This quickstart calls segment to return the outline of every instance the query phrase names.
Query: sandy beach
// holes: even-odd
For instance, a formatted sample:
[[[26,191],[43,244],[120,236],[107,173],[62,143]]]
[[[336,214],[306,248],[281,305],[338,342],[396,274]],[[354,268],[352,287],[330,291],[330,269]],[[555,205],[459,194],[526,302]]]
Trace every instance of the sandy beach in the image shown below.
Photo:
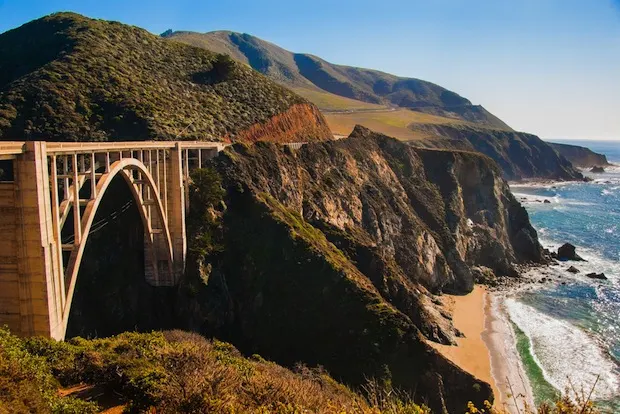
[[[518,413],[515,404],[522,410],[526,401],[531,408],[533,399],[531,388],[523,370],[516,348],[516,343],[513,332],[501,307],[502,297],[498,294],[487,292],[483,286],[476,286],[470,294],[463,296],[446,296],[445,305],[452,309],[454,326],[464,334],[465,338],[457,338],[457,346],[444,345],[432,343],[434,347],[449,359],[463,369],[480,379],[490,384],[496,397],[495,406],[503,409],[510,413]]]

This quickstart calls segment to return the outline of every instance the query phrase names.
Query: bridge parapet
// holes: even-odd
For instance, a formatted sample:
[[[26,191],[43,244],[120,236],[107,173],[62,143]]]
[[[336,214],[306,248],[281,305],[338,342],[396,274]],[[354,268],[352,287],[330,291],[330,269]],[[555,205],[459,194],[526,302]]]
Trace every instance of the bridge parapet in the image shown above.
[[[145,275],[148,282],[156,286],[175,285],[184,270],[187,245],[185,230],[185,217],[188,207],[190,173],[224,148],[225,144],[214,142],[165,142],[142,141],[138,142],[100,143],[0,142],[0,160],[12,160],[12,181],[0,184],[0,210],[3,218],[0,223],[4,239],[0,244],[0,270],[0,325],[8,324],[12,331],[25,335],[41,335],[64,339],[71,303],[79,269],[88,236],[95,226],[94,218],[105,191],[116,176],[121,176],[128,184],[143,221],[145,242]]]

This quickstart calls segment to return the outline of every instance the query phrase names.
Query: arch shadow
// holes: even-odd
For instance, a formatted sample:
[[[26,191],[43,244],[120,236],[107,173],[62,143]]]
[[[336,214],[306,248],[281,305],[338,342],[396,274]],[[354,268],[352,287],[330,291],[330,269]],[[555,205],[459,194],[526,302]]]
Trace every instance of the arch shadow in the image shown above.
[[[148,216],[148,212],[142,195],[138,188],[138,184],[134,183],[133,172],[139,172],[141,176],[141,182],[149,188],[153,202],[154,212],[162,226],[161,232],[165,240],[165,257],[168,261],[168,271],[172,273],[173,255],[172,241],[166,216],[159,190],[152,176],[144,164],[136,159],[126,158],[115,162],[111,165],[108,173],[103,174],[96,184],[96,197],[88,202],[81,220],[82,236],[77,247],[72,250],[64,276],[68,286],[66,293],[66,299],[62,315],[63,336],[67,329],[71,306],[80,266],[90,231],[98,209],[107,190],[115,177],[120,174],[125,180],[136,203],[142,221],[145,234],[145,243],[150,245],[148,249],[145,244],[145,251],[151,252],[150,258],[155,272],[160,271],[156,256],[155,241],[155,233]]]

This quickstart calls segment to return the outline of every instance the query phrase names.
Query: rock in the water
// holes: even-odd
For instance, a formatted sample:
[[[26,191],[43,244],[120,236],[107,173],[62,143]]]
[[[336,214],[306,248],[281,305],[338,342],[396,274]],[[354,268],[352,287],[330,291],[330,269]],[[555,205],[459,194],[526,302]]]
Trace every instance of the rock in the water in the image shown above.
[[[577,256],[575,246],[569,243],[566,243],[559,248],[557,254],[559,260],[585,261],[578,254]]]
[[[552,203],[547,199],[546,198],[543,202],[543,203],[548,204]]]
[[[590,172],[595,173],[605,173],[605,169],[603,167],[597,166],[595,166],[590,169]]]
[[[569,272],[575,274],[580,273],[580,270],[573,266],[571,266],[566,270]]]
[[[592,272],[594,273],[590,273],[586,274],[587,277],[593,279],[602,280],[606,280],[608,279],[605,275],[604,273],[597,273],[599,274]]]

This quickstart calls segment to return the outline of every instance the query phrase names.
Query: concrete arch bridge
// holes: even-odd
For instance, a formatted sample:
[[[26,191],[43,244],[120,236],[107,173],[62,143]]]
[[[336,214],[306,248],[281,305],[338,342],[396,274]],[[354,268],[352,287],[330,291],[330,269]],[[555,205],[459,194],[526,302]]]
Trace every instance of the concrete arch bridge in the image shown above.
[[[224,144],[213,142],[186,142],[62,143],[32,141],[28,142],[0,142],[0,160],[9,165],[9,176],[0,181],[0,326],[7,325],[14,332],[23,336],[40,335],[64,340],[73,295],[84,250],[100,203],[113,179],[119,176],[127,183],[140,214],[144,228],[145,264],[145,278],[154,286],[174,286],[185,269],[186,251],[185,215],[187,211],[190,173],[224,148]],[[70,233],[69,241],[61,239]]]

